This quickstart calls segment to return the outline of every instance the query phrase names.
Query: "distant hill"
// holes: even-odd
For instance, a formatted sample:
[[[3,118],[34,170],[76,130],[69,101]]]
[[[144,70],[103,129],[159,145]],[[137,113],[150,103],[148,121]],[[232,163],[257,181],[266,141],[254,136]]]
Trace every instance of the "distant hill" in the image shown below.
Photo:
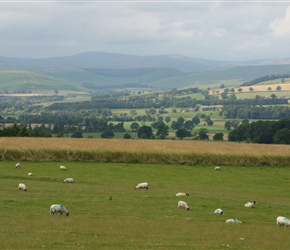
[[[26,92],[26,93],[30,92],[34,93],[39,92],[50,90],[62,90],[82,92],[87,92],[87,89],[73,82],[67,82],[69,81],[59,79],[44,75],[40,75],[36,73],[26,71],[16,70],[4,70],[0,72],[0,93],[4,93],[8,91],[9,93],[18,92]]]
[[[28,67],[60,67],[83,68],[121,69],[142,68],[175,68],[187,72],[197,72],[217,70],[231,66],[236,66],[242,64],[235,62],[210,60],[193,58],[179,55],[170,55],[148,56],[136,56],[113,53],[97,52],[86,52],[75,55],[62,57],[36,59],[28,58],[18,58],[0,57],[0,69],[7,69],[7,67],[21,67],[19,68]]]
[[[53,89],[60,88],[86,89],[101,88],[115,88],[118,86],[134,86],[143,85],[161,88],[180,88],[191,85],[198,84],[202,85],[202,82],[215,81],[219,82],[226,80],[234,80],[242,83],[248,81],[271,74],[290,74],[290,58],[259,60],[241,62],[212,60],[195,58],[178,55],[136,56],[113,53],[97,52],[86,52],[80,54],[63,57],[45,58],[40,59],[28,58],[0,57],[0,71],[5,80],[0,80],[0,88],[18,89],[23,87],[34,88],[38,86],[34,80],[37,76],[37,82],[45,86]]]

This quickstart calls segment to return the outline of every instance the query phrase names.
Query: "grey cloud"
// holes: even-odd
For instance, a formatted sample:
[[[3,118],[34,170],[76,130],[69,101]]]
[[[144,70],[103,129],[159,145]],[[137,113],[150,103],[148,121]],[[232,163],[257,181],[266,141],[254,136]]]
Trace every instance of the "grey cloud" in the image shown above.
[[[91,50],[140,55],[167,54],[181,54],[194,57],[213,59],[220,59],[243,60],[270,57],[278,58],[286,55],[290,37],[285,35],[283,40],[278,38],[280,34],[287,34],[288,15],[286,10],[289,3],[225,2],[210,2],[204,3],[190,2],[162,2],[151,3],[141,2],[130,3],[126,2],[115,3],[111,2],[83,3],[59,3],[55,2],[41,3],[0,3],[0,31],[2,35],[0,42],[2,49],[0,56],[39,57],[46,57],[67,55]]]

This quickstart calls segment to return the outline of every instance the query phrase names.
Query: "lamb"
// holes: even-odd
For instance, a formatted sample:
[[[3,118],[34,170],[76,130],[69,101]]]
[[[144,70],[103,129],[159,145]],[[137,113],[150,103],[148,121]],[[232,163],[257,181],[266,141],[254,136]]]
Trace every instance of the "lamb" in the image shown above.
[[[215,169],[216,170],[220,171],[221,167],[220,169],[220,166],[216,166]]]
[[[67,217],[69,214],[69,212],[63,205],[59,204],[54,204],[50,206],[50,214],[54,215],[54,213],[60,213],[62,216],[62,213],[65,213]]]
[[[256,201],[252,201],[254,202],[247,202],[244,206],[248,208],[253,208],[256,203]]]
[[[180,193],[176,193],[177,198],[178,197],[185,196],[189,196],[189,194],[188,193],[178,192]]]
[[[27,190],[26,185],[22,183],[19,183],[18,188],[20,190],[28,191]]]
[[[28,176],[32,176],[32,175],[31,171],[29,174],[28,172]]]
[[[290,222],[289,218],[281,216],[278,216],[276,220],[277,227],[278,226],[285,225],[285,227],[288,227],[290,224]]]
[[[16,163],[15,167],[18,168],[20,167],[20,163]]]
[[[224,213],[222,209],[219,208],[215,210],[214,213],[215,214],[219,214],[224,215]]]
[[[241,221],[240,221],[236,219],[230,219],[226,220],[225,224],[226,223],[231,224],[229,223],[236,224],[241,224],[245,222]]]
[[[189,210],[189,207],[187,203],[183,201],[178,201],[178,208],[182,208],[188,210]]]
[[[74,183],[74,179],[72,178],[67,178],[62,182],[65,183]]]
[[[65,166],[61,165],[60,168],[60,170],[62,170],[66,171],[67,169]]]
[[[149,185],[147,182],[142,182],[144,183],[140,183],[134,188],[137,189],[144,189],[142,188],[148,189]]]

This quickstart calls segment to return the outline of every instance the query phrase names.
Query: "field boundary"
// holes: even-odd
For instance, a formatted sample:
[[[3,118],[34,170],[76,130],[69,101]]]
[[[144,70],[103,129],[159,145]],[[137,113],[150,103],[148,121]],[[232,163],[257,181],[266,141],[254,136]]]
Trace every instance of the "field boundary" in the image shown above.
[[[211,154],[207,153],[201,154],[194,153],[190,154],[182,153],[138,153],[122,152],[102,151],[62,150],[43,149],[37,150],[26,149],[28,150],[6,149],[1,148],[0,151],[1,161],[33,161],[37,162],[46,161],[53,161],[58,162],[62,161],[77,162],[100,162],[146,164],[177,164],[200,165],[221,165],[244,166],[290,166],[290,156],[267,156],[263,155],[259,156],[223,154]]]

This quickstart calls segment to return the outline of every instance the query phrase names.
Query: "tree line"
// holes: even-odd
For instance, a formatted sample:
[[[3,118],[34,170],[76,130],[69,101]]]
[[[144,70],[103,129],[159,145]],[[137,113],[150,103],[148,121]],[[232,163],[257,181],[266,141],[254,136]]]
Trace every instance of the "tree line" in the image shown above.
[[[290,144],[290,118],[285,118],[278,121],[264,121],[260,120],[249,124],[241,124],[235,129],[229,132],[228,139],[230,141],[241,141],[254,143],[269,144]]]
[[[287,106],[262,106],[242,105],[237,105],[233,106],[224,106],[220,114],[221,115],[227,119],[266,119],[270,120],[275,119],[280,119],[290,117],[290,108]]]
[[[268,75],[258,78],[255,79],[250,81],[245,82],[240,86],[248,86],[253,85],[266,81],[272,80],[281,79],[282,84],[283,83],[283,79],[285,78],[289,78],[290,76],[289,74],[284,74],[282,75]]]

